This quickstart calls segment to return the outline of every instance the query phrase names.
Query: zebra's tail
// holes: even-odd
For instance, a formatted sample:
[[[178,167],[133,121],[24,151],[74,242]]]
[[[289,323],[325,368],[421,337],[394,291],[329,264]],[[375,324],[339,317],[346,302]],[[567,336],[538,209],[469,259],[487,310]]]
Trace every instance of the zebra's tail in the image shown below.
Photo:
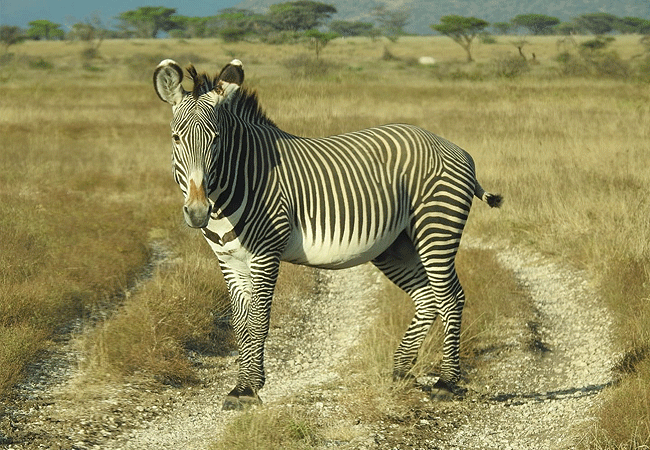
[[[495,194],[485,191],[482,187],[478,181],[476,183],[474,195],[483,201],[487,203],[490,207],[494,208],[498,208],[502,205],[503,197],[499,194]]]

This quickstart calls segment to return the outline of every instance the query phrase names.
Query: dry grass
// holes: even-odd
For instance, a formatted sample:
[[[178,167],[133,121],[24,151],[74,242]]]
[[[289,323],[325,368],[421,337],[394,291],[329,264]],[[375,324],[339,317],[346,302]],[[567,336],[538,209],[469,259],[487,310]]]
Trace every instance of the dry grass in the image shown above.
[[[291,408],[281,408],[267,409],[262,412],[257,410],[250,410],[236,417],[229,427],[222,440],[210,448],[214,450],[263,450],[271,448],[280,448],[290,450],[302,450],[317,447],[322,440],[321,430],[318,429],[317,418],[314,414],[306,414],[303,410],[298,411]]]
[[[217,261],[196,233],[184,233],[179,231],[176,238],[164,243],[177,250],[172,263],[165,264],[155,272],[153,277],[128,298],[116,314],[106,320],[84,339],[83,343],[89,356],[87,370],[94,375],[131,375],[135,373],[143,373],[165,383],[179,384],[196,381],[191,362],[187,357],[187,350],[224,355],[236,348],[230,331],[226,324],[229,306],[226,288],[220,273]]]
[[[160,134],[156,123],[141,110],[146,101],[134,85],[119,86],[124,92],[125,97],[113,95],[117,86],[84,86],[84,96],[79,96],[78,79],[62,83],[39,79],[40,72],[18,82],[0,85],[3,101],[0,107],[0,133],[3,137],[3,148],[0,154],[0,267],[0,340],[0,369],[12,372],[0,374],[0,395],[15,382],[24,364],[46,345],[49,338],[76,318],[90,314],[98,305],[115,303],[148,257],[147,238],[148,227],[156,225],[166,213],[168,195],[164,189],[162,169],[149,169],[162,163],[147,151]],[[140,126],[140,132],[134,139],[132,126]],[[158,203],[141,201],[144,198],[158,198]],[[126,96],[132,101],[129,105],[122,105]]]
[[[151,327],[165,317],[188,322],[215,307],[220,292],[206,280],[219,279],[208,253],[196,235],[171,238],[182,233],[179,214],[180,196],[169,175],[168,107],[158,101],[150,85],[151,71],[160,59],[169,57],[215,71],[234,56],[244,61],[249,86],[257,87],[268,114],[286,131],[312,136],[332,134],[387,122],[404,121],[422,126],[464,146],[475,158],[482,185],[505,194],[507,205],[498,212],[476,207],[470,219],[468,232],[526,244],[591,271],[618,322],[620,348],[633,354],[650,345],[650,234],[647,157],[650,90],[638,80],[645,58],[637,36],[618,36],[612,47],[632,71],[625,77],[592,72],[587,79],[563,75],[555,37],[530,37],[524,53],[536,55],[536,63],[512,79],[504,78],[500,64],[518,56],[511,38],[498,37],[497,44],[479,44],[474,49],[475,64],[463,64],[463,50],[448,38],[403,38],[388,48],[399,60],[382,62],[384,43],[361,39],[335,40],[321,56],[332,63],[333,71],[307,78],[293,78],[283,62],[307,51],[301,46],[276,47],[251,43],[225,44],[215,40],[187,41],[105,41],[91,64],[81,58],[82,44],[29,42],[10,48],[15,55],[0,64],[0,133],[4,139],[0,160],[0,366],[3,391],[19,377],[22,365],[42,349],[57,330],[101,304],[125,304],[100,330],[94,361],[112,361],[98,367],[123,367],[133,343],[119,343],[122,334],[151,341],[135,354],[153,354],[165,377],[177,372],[192,378],[183,363],[186,347],[213,341],[214,326],[204,323],[193,332],[174,326]],[[596,446],[611,448],[649,440],[650,406],[641,392],[650,376],[647,360],[641,359],[613,392],[601,415]],[[123,291],[147,258],[151,228],[166,230],[172,250],[187,261],[157,277],[126,302],[117,294]],[[489,315],[472,316],[468,303],[466,340],[480,344],[491,333]],[[394,342],[388,339],[386,352],[371,358],[381,368],[389,364]],[[186,275],[193,263],[206,270],[196,288]],[[196,311],[187,303],[176,309],[166,300],[184,297],[201,300]],[[435,68],[420,67],[413,61],[423,55],[434,56],[441,63]],[[121,333],[121,327],[136,324],[124,317],[144,317],[140,331]],[[467,272],[465,286],[481,274]],[[150,342],[164,342],[162,347],[151,350]],[[395,317],[394,329],[400,329],[402,317]],[[114,358],[107,356],[114,347],[120,349]],[[481,286],[477,298],[487,298]],[[113,344],[100,344],[111,336]]]

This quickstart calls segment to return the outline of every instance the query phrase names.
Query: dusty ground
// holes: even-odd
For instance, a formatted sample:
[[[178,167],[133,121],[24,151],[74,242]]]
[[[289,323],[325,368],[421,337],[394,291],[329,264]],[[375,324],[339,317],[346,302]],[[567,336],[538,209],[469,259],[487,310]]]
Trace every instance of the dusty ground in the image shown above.
[[[267,350],[267,384],[261,394],[266,407],[290,407],[290,401],[314,399],[309,409],[329,419],[340,417],[354,430],[349,438],[322,441],[322,448],[371,449],[505,449],[574,448],[579,438],[575,430],[591,420],[590,410],[598,401],[598,393],[611,382],[614,353],[610,340],[610,319],[590,289],[584,274],[549,261],[534,253],[501,246],[496,248],[499,263],[511,270],[533,299],[535,315],[506,325],[501,346],[483,356],[487,362],[466,376],[467,396],[462,400],[443,402],[431,401],[425,392],[412,393],[419,399],[419,407],[395,408],[395,413],[368,423],[344,414],[338,369],[346,363],[346,354],[372,317],[373,298],[382,285],[379,274],[369,264],[345,271],[320,273],[325,290],[298,303],[303,319],[271,329]],[[202,385],[176,389],[134,381],[126,384],[97,379],[96,385],[77,389],[83,377],[78,368],[74,339],[63,339],[46,360],[34,365],[30,379],[20,386],[15,399],[0,407],[0,448],[7,449],[206,449],[236,412],[221,412],[221,403],[235,378],[236,356],[225,358],[193,355],[201,373]],[[487,246],[477,241],[470,241],[469,246]]]

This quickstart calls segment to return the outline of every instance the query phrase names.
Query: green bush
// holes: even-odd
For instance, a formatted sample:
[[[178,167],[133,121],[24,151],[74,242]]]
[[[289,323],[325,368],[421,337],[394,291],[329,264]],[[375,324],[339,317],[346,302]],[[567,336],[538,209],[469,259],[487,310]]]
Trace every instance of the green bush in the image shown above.
[[[34,59],[30,60],[28,64],[31,69],[42,70],[50,70],[54,68],[54,66],[52,62],[46,60],[43,58],[36,58],[38,59]]]

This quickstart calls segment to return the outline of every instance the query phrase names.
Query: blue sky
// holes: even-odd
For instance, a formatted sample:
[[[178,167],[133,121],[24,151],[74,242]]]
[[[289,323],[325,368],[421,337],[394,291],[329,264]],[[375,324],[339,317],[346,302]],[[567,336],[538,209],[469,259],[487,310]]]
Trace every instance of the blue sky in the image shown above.
[[[142,3],[125,0],[0,0],[0,25],[15,25],[26,28],[29,21],[41,19],[46,19],[64,26],[73,24],[89,17],[97,12],[105,26],[114,25],[117,21],[113,18],[123,11],[136,9],[140,6],[164,6],[177,9],[177,14],[191,16],[202,16],[215,15],[219,10],[236,5],[240,0],[207,0],[192,1],[146,0]]]

